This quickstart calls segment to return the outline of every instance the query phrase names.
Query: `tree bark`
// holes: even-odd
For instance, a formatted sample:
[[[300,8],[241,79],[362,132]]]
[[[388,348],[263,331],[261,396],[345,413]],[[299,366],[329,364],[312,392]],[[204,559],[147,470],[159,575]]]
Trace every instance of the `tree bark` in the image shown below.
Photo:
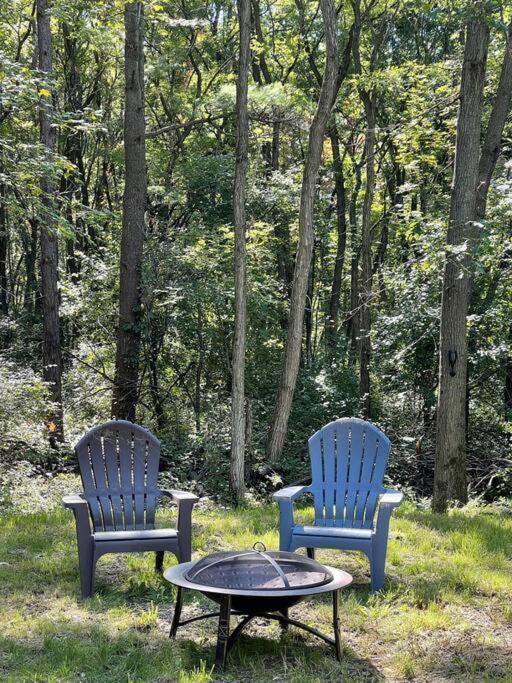
[[[476,196],[480,150],[481,106],[489,38],[489,30],[482,15],[468,20],[462,70],[454,171],[447,239],[447,249],[443,280],[441,311],[439,379],[433,508],[437,512],[444,512],[450,499],[464,503],[467,501],[465,408],[467,364],[467,346],[466,323],[469,302],[472,258],[468,241],[474,232],[473,225],[476,214]],[[480,2],[476,10],[482,12]]]
[[[41,198],[45,214],[40,223],[40,261],[41,283],[41,301],[43,325],[42,338],[42,351],[43,379],[48,385],[52,406],[48,418],[48,429],[51,442],[64,440],[62,396],[62,366],[60,328],[58,278],[58,242],[54,215],[56,187],[50,174],[46,173],[41,176]],[[52,52],[49,7],[48,0],[37,0],[38,67],[45,79],[50,79],[52,72]],[[52,126],[53,112],[53,97],[41,95],[39,112],[40,132],[40,141],[47,159],[51,161],[55,144],[55,132]],[[51,90],[49,83],[46,89]]]
[[[124,126],[125,180],[123,200],[123,218],[120,261],[119,319],[117,341],[115,379],[112,406],[112,416],[134,421],[138,394],[138,378],[140,343],[139,311],[140,305],[141,270],[144,235],[144,222],[147,197],[147,173],[145,151],[144,84],[143,2],[126,3],[124,11],[125,39],[125,103]]]
[[[366,172],[365,191],[362,214],[361,249],[361,280],[359,290],[359,328],[360,336],[359,347],[360,369],[359,394],[363,416],[366,418],[370,416],[370,367],[371,345],[370,333],[371,321],[372,271],[371,228],[371,211],[373,200],[375,184],[375,164],[374,160],[375,152],[376,101],[375,94],[364,91],[361,95],[364,106],[366,118],[365,162]]]
[[[65,78],[64,93],[64,102],[66,112],[76,115],[81,114],[83,107],[82,87],[80,73],[78,65],[76,40],[68,24],[64,22],[62,28],[64,51],[64,74]],[[64,154],[77,170],[68,174],[63,174],[61,184],[61,197],[67,201],[67,210],[68,220],[72,225],[73,217],[70,204],[80,188],[77,180],[77,171],[83,165],[82,154],[82,133],[76,126],[72,126],[66,135],[64,146]],[[72,280],[77,281],[81,266],[80,260],[75,251],[76,243],[80,247],[84,241],[79,231],[83,228],[78,220],[75,229],[77,234],[67,240],[67,256],[66,261],[67,269],[71,276]],[[86,180],[82,177],[81,184]]]
[[[477,219],[485,218],[488,193],[490,182],[501,151],[501,144],[503,132],[510,106],[512,94],[512,20],[508,27],[505,48],[498,86],[489,121],[481,150],[478,172],[478,183],[476,205],[476,215]]]
[[[336,95],[338,82],[338,51],[337,20],[335,8],[332,0],[320,0],[326,46],[325,70],[317,107],[309,132],[309,143],[305,161],[299,215],[299,236],[292,287],[288,328],[281,373],[273,416],[268,439],[267,453],[270,464],[276,464],[281,454],[284,443],[300,361],[303,323],[309,272],[313,249],[313,214],[315,191],[325,131]]]
[[[326,323],[326,341],[328,346],[332,348],[335,342],[340,302],[340,296],[342,283],[347,237],[346,205],[345,188],[342,159],[341,160],[338,132],[334,124],[329,133],[333,158],[333,169],[335,185],[337,233],[337,244],[336,257]]]
[[[358,241],[357,218],[357,205],[358,197],[361,185],[361,173],[360,162],[354,164],[354,186],[350,196],[349,207],[350,245],[351,252],[350,263],[350,310],[346,318],[346,328],[347,336],[350,340],[351,354],[354,364],[358,355],[360,334],[359,329],[359,312],[358,308],[359,294],[359,268],[360,246]]]
[[[9,286],[8,273],[8,256],[9,234],[7,204],[6,187],[4,183],[0,181],[0,310],[4,315],[8,315],[9,309],[9,301],[8,290]],[[0,156],[0,174],[4,173],[2,159]]]
[[[249,131],[248,108],[248,78],[250,59],[251,0],[238,0],[239,39],[240,43],[238,72],[236,88],[236,131],[235,174],[233,195],[234,241],[234,273],[235,301],[234,334],[232,362],[232,382],[231,449],[230,480],[232,493],[237,501],[243,499],[245,488],[244,458],[245,454],[245,359],[246,323],[246,182],[248,159],[248,137]]]

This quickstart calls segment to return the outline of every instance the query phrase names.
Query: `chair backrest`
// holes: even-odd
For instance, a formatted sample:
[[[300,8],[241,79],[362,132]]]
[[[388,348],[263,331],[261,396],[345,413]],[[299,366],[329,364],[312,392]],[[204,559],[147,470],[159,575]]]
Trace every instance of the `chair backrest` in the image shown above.
[[[158,490],[157,480],[160,454],[160,442],[145,428],[124,420],[115,420],[96,427],[83,436],[74,448],[78,459],[85,497],[88,503],[95,531],[132,530],[149,529],[154,528],[155,507]]]
[[[315,433],[309,440],[309,447],[312,475],[312,483],[309,489],[314,496],[315,524],[329,527],[371,528],[379,496],[383,491],[383,479],[390,448],[390,442],[386,435],[373,425],[357,418],[343,418],[330,423]]]

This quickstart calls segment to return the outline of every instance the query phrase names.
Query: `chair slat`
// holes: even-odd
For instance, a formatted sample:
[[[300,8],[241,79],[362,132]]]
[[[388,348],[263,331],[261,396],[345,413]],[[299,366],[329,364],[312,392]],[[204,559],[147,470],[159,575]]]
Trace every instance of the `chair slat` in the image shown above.
[[[360,476],[364,447],[364,426],[357,422],[350,424],[350,449],[349,462],[348,483],[346,501],[345,514],[343,526],[350,527],[354,527],[354,513]]]
[[[369,489],[377,452],[378,435],[369,424],[365,429],[364,434],[364,447],[361,466],[356,506],[354,516],[354,527],[359,528],[363,527],[367,502],[370,491]]]
[[[349,439],[349,426],[347,422],[336,422],[336,456],[337,460],[336,477],[336,526],[343,526],[343,522],[345,517],[345,511],[348,482]]]
[[[336,426],[323,430],[323,450],[324,472],[324,480],[323,484],[324,492],[324,512],[325,526],[334,526],[334,520],[335,484],[335,470],[336,466],[335,453]]]
[[[158,444],[155,444],[153,440],[149,438],[148,442],[147,453],[146,491],[146,529],[153,528],[155,520],[155,512],[158,487],[158,476],[160,449]]]
[[[313,493],[315,517],[315,525],[325,526],[324,515],[324,501],[323,478],[322,451],[323,447],[321,433],[317,432],[309,441],[309,448],[312,477],[311,492]]]
[[[89,506],[90,513],[93,521],[94,530],[103,530],[103,521],[99,502],[95,494],[96,486],[93,476],[90,452],[90,446],[89,442],[85,440],[81,440],[79,445],[74,449],[79,463],[81,477],[84,490],[84,494]]]
[[[375,465],[373,469],[371,481],[372,491],[368,497],[366,505],[364,526],[368,528],[372,527],[379,496],[383,489],[383,478],[389,455],[390,448],[390,444],[389,440],[381,438],[376,449]]]
[[[93,475],[96,485],[96,493],[101,509],[103,521],[103,530],[110,531],[114,530],[114,523],[110,499],[108,492],[108,483],[106,477],[105,463],[102,443],[101,432],[95,431],[91,436],[89,442]]]
[[[118,439],[117,430],[110,428],[103,431],[103,445],[108,485],[113,512],[114,524],[116,530],[125,530],[125,526],[123,510],[123,501],[121,493],[121,488],[118,451]]]
[[[134,492],[135,522],[135,529],[145,529],[146,482],[146,463],[148,443],[146,435],[142,433],[133,431],[133,454]]]
[[[126,530],[134,530],[134,497],[133,492],[134,488],[133,471],[133,447],[131,431],[124,428],[123,434],[119,433],[118,438],[118,444],[120,468],[120,477],[122,492],[124,515],[124,524]]]

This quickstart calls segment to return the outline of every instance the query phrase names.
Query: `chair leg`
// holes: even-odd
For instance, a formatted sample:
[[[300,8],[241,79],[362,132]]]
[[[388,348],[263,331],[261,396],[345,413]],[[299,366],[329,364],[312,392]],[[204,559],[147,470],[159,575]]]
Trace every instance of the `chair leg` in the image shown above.
[[[307,557],[311,559],[315,559],[315,549],[310,547],[306,547]]]
[[[371,582],[371,592],[377,592],[381,590],[384,584],[385,574],[385,565],[386,555],[381,553],[374,553],[370,558]]]
[[[89,549],[79,548],[79,568],[80,572],[81,594],[82,598],[85,599],[92,597],[93,592],[94,576],[95,567],[94,554],[92,547]]]
[[[163,569],[164,551],[157,551],[155,554],[155,571],[161,573]]]

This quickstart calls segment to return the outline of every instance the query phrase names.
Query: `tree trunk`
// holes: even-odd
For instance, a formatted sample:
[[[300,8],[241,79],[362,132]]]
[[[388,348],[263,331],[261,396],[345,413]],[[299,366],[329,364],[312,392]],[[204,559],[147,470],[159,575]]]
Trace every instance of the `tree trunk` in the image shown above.
[[[504,394],[504,400],[505,416],[507,420],[512,413],[512,353],[508,353],[505,359],[504,367],[505,371]],[[508,343],[512,345],[512,324],[510,324],[508,334]]]
[[[124,11],[125,37],[125,103],[124,126],[125,180],[123,200],[123,217],[120,262],[119,322],[117,340],[115,379],[112,406],[112,416],[133,421],[135,417],[138,391],[138,377],[140,342],[139,312],[140,302],[141,270],[144,235],[144,221],[147,197],[147,172],[145,154],[143,7],[142,2],[126,3]]]
[[[359,313],[360,335],[359,349],[360,369],[359,394],[363,416],[366,418],[370,416],[370,365],[371,345],[370,332],[371,320],[372,270],[371,233],[371,210],[373,201],[375,182],[375,141],[376,105],[375,94],[364,91],[361,95],[363,100],[367,125],[365,145],[365,162],[366,170],[365,191],[362,215],[361,252],[361,281],[359,291]]]
[[[484,83],[489,31],[483,18],[478,17],[467,22],[466,40],[462,70],[454,171],[447,239],[447,251],[444,271],[441,310],[439,373],[439,388],[437,408],[437,425],[433,509],[438,512],[445,512],[449,500],[467,502],[465,404],[466,392],[467,353],[466,320],[469,302],[472,257],[466,245],[473,232],[472,223],[475,219],[480,146],[481,102]]]
[[[76,116],[78,112],[80,116],[83,108],[82,97],[82,87],[77,58],[76,38],[72,35],[72,31],[67,23],[63,23],[62,28],[65,60],[64,65],[65,86],[64,95],[65,111]],[[71,126],[67,132],[64,147],[64,154],[77,170],[68,174],[63,174],[61,184],[61,197],[66,200],[68,220],[72,225],[73,217],[70,204],[80,188],[76,175],[79,167],[83,165],[82,158],[82,132],[75,126]],[[78,219],[75,228],[76,234],[67,240],[67,252],[66,265],[73,281],[77,281],[81,266],[80,260],[77,256],[75,248],[76,242],[80,246],[83,241],[80,231],[82,227]],[[86,182],[83,177],[80,182]]]
[[[6,316],[9,311],[9,305],[8,286],[9,286],[7,265],[8,259],[9,230],[8,225],[8,219],[6,199],[6,187],[4,183],[0,181],[0,311]],[[3,166],[0,162],[0,175],[3,175]]]
[[[344,176],[340,150],[338,132],[334,124],[330,131],[330,137],[333,159],[333,168],[335,184],[337,231],[337,250],[326,323],[326,342],[331,349],[335,343],[340,301],[340,297],[347,238],[346,206]]]
[[[236,88],[236,133],[235,174],[233,196],[233,211],[235,238],[234,253],[234,270],[235,304],[233,352],[232,361],[232,408],[230,482],[233,495],[237,501],[243,499],[245,488],[244,458],[245,454],[245,354],[246,330],[246,182],[248,159],[248,136],[249,132],[248,109],[248,77],[250,58],[251,0],[238,0],[239,38],[240,42],[238,74]]]
[[[284,443],[299,366],[306,294],[313,247],[313,210],[316,185],[325,131],[332,108],[336,93],[338,69],[337,34],[337,19],[333,0],[320,0],[326,46],[326,56],[325,69],[316,112],[309,131],[309,143],[305,161],[299,215],[299,236],[292,287],[287,339],[285,345],[283,362],[274,411],[268,439],[267,452],[270,463],[275,464],[280,457]]]
[[[501,144],[503,132],[510,106],[512,94],[512,20],[508,27],[505,49],[498,86],[489,121],[482,146],[478,171],[478,184],[476,206],[476,219],[485,219],[488,192],[490,183],[501,149]]]
[[[43,174],[40,181],[42,202],[45,214],[40,223],[40,247],[41,301],[43,325],[42,338],[42,351],[43,379],[48,384],[52,407],[48,419],[48,428],[51,442],[64,440],[62,397],[62,367],[60,329],[58,279],[58,242],[54,218],[55,190],[54,182],[49,174]],[[52,70],[52,52],[49,8],[47,0],[37,0],[38,56],[40,72],[50,81]],[[55,132],[52,126],[53,110],[53,97],[40,96],[39,120],[40,124],[40,141],[47,159],[51,160],[55,144]]]
[[[358,308],[359,294],[359,260],[360,246],[358,242],[357,217],[357,202],[361,184],[361,170],[358,162],[354,167],[354,186],[350,197],[349,208],[350,243],[351,247],[350,270],[350,310],[346,318],[347,334],[350,340],[351,354],[354,364],[358,354],[360,334],[359,329],[359,312]]]

